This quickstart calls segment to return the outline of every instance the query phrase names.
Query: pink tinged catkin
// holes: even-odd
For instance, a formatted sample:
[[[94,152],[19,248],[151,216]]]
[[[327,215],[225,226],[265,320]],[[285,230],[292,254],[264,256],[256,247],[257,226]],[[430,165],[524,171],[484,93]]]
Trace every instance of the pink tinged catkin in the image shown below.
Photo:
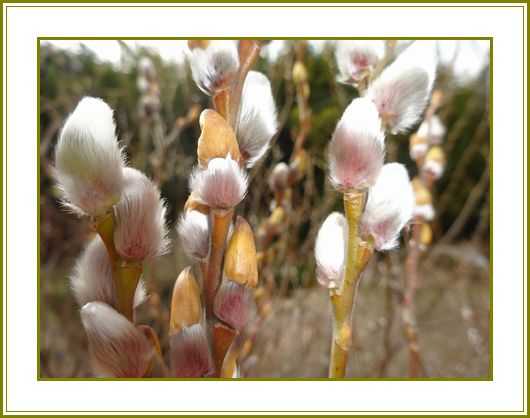
[[[141,261],[159,256],[168,252],[169,246],[168,232],[165,220],[166,209],[164,201],[161,199],[159,190],[144,174],[133,168],[124,168],[125,186],[120,200],[114,209],[116,226],[115,224],[114,243],[118,252],[124,259],[135,261]]]
[[[382,60],[385,54],[385,41],[379,40],[361,40],[347,41],[341,40],[336,42],[335,56],[339,72],[339,81],[348,84],[354,84],[361,80],[368,72],[372,71],[377,64]]]
[[[213,362],[211,354],[205,329],[201,324],[198,323],[191,326],[183,328],[180,332],[169,336],[170,363],[171,373],[173,377],[190,378],[202,377],[210,375],[213,371]]]
[[[271,85],[268,79],[264,74],[254,71],[250,71],[246,77],[242,93],[241,106],[236,134],[238,141],[240,150],[245,160],[247,167],[251,167],[264,156],[269,147],[270,141],[277,131],[278,126],[276,108],[272,92]]]
[[[248,183],[248,179],[247,175],[232,158],[229,154],[226,158],[214,158],[209,161],[207,168],[203,169],[196,167],[190,177],[190,188],[198,197],[203,203],[214,209],[229,209],[234,207],[239,204],[246,194]]]
[[[151,362],[155,353],[154,348],[142,332],[138,329],[122,315],[106,304],[101,302],[90,302],[81,308],[81,319],[87,335],[95,368],[101,376],[124,378],[144,377],[150,368]]]
[[[244,328],[248,321],[251,298],[250,290],[246,286],[236,283],[225,278],[222,283],[216,295],[214,303],[214,312],[216,316],[236,330],[241,330]]]
[[[95,216],[104,214],[119,200],[123,185],[122,169],[124,165],[124,158],[115,134],[115,126],[112,109],[100,98],[85,97],[79,103],[72,114],[68,117],[62,130],[55,151],[55,176],[67,207],[77,214]]]
[[[209,218],[207,215],[195,210],[189,210],[182,215],[177,226],[177,231],[179,235],[182,246],[187,256],[194,260],[199,261],[205,260],[209,254],[210,241]]]
[[[342,283],[346,249],[348,228],[346,219],[341,213],[333,212],[326,219],[320,228],[316,239],[315,250],[317,281],[323,286],[331,289],[340,287]]]
[[[89,243],[78,260],[70,277],[70,284],[76,300],[79,306],[83,306],[90,302],[103,302],[111,306],[115,305],[115,298],[112,271],[112,266],[106,249],[102,241],[99,236],[95,236],[93,240]],[[144,282],[140,279],[135,294],[133,304],[135,308],[144,303],[147,298]]]
[[[384,156],[384,134],[376,106],[368,99],[362,97],[354,100],[346,109],[338,123],[329,145],[329,162],[331,183],[339,190],[350,190],[354,189],[361,190],[371,186],[375,181],[383,164]]]
[[[197,85],[205,94],[212,95],[218,91],[228,87],[232,82],[237,73],[239,66],[238,43],[233,40],[213,40],[208,42],[208,46],[204,48],[199,47],[188,50],[187,55],[191,70],[193,79]]]
[[[402,229],[411,219],[414,205],[414,195],[407,171],[403,165],[398,163],[389,163],[384,166],[375,184],[369,191],[368,198],[361,222],[361,230],[364,237],[372,236],[374,243],[374,247],[380,251],[392,249],[398,245],[399,234]]]
[[[436,74],[437,59],[435,42],[430,41],[415,41],[389,66],[385,69],[368,90],[366,96],[374,101],[387,129],[393,134],[405,132],[414,126],[419,120],[428,102]]]

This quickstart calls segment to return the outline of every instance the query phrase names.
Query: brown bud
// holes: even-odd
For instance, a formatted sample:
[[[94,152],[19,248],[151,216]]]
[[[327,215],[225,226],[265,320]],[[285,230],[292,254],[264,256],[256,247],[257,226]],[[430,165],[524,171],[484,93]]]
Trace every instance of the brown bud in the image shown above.
[[[201,49],[205,49],[209,46],[210,42],[209,40],[198,39],[194,39],[192,40],[188,40],[188,48],[191,50],[197,48]]]
[[[202,131],[198,141],[197,153],[199,164],[205,168],[208,164],[209,160],[215,158],[223,158],[230,154],[232,158],[237,161],[240,159],[240,152],[235,134],[231,127],[221,115],[215,111],[210,109],[205,109],[200,116],[199,121]]]
[[[227,278],[242,285],[253,287],[257,287],[258,278],[257,259],[254,235],[250,226],[244,218],[238,216],[233,233],[227,247],[224,266],[224,273]]]
[[[300,180],[305,174],[309,167],[310,163],[310,158],[308,153],[304,149],[300,149],[297,153],[293,159],[290,164],[290,178],[289,180],[291,183]]]
[[[273,192],[277,192],[282,190],[286,188],[288,184],[289,171],[289,167],[285,162],[280,162],[274,166],[269,178],[269,186]]]
[[[180,274],[175,282],[171,302],[170,325],[170,334],[176,333],[180,331],[184,328],[199,323],[202,316],[202,309],[200,297],[200,289],[190,267],[186,267]]]

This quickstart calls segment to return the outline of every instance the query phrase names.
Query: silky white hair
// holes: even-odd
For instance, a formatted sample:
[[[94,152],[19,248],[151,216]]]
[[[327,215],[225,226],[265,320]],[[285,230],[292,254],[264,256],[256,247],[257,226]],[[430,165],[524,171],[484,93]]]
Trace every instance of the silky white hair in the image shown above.
[[[420,40],[414,42],[403,52],[399,55],[393,63],[384,70],[367,91],[366,96],[374,101],[381,116],[387,125],[390,132],[394,134],[406,132],[418,122],[428,102],[436,74],[437,59],[435,42],[431,41]]]
[[[212,208],[221,209],[227,209],[232,208],[239,204],[246,194],[248,185],[248,177],[244,170],[241,169],[236,161],[229,155],[225,158],[214,158],[209,161],[207,168],[196,167],[193,171],[190,177],[190,190],[195,193],[202,202]]]
[[[111,377],[144,377],[148,370],[155,351],[153,346],[144,334],[122,315],[106,304],[101,302],[89,302],[81,308],[81,319],[87,335],[95,368],[101,375]]]
[[[119,254],[126,259],[140,261],[153,258],[168,253],[170,243],[167,236],[168,232],[165,219],[166,211],[165,202],[161,199],[159,190],[144,174],[135,169],[127,167],[124,171],[125,182],[122,197],[114,209],[115,221],[114,243]]]
[[[186,254],[191,258],[195,260],[205,260],[208,256],[209,253],[210,239],[209,220],[207,215],[195,210],[189,210],[182,215],[177,226],[177,231],[179,235],[182,246]]]
[[[99,236],[95,236],[88,244],[77,261],[70,278],[70,284],[76,300],[79,306],[83,306],[88,303],[98,301],[113,306],[116,302],[114,291],[112,272],[112,266],[105,245]],[[140,280],[135,292],[133,304],[135,309],[147,300],[147,294],[143,280]]]
[[[331,140],[328,153],[329,159],[330,179],[332,184],[339,189],[363,189],[373,185],[383,164],[384,156],[384,133],[382,129],[381,120],[375,106],[369,99],[359,98],[353,100],[347,108],[338,123]]]
[[[396,163],[390,163],[384,165],[374,186],[370,188],[366,205],[365,210],[361,219],[361,228],[363,235],[369,235],[373,237],[374,241],[374,247],[378,250],[388,250],[397,246],[399,234],[402,229],[411,219],[415,200],[413,191],[406,168],[402,164]]]
[[[122,170],[124,166],[124,157],[117,140],[115,133],[116,129],[112,110],[101,98],[85,97],[80,102],[64,124],[55,151],[55,168],[54,173],[63,197],[65,206],[77,214],[95,216],[103,214],[119,200],[123,185],[123,179]]]
[[[338,212],[333,212],[325,219],[318,232],[315,244],[315,251],[317,278],[318,282],[323,286],[330,288],[336,288],[340,287],[343,280],[343,274],[347,241],[348,226],[344,215]]]
[[[213,95],[221,85],[231,78],[235,76],[239,68],[239,62],[238,45],[237,41],[231,40],[211,40],[205,49],[197,47],[187,51],[187,56],[190,66],[193,78],[198,87],[206,94]]]
[[[359,81],[365,71],[371,71],[383,58],[385,54],[385,41],[381,40],[340,40],[336,42],[335,56],[337,65],[339,72],[339,81],[345,83],[350,84]]]
[[[270,82],[264,74],[256,71],[250,71],[247,75],[243,87],[239,117],[236,135],[239,143],[239,147],[244,157],[247,167],[251,167],[264,156],[269,146],[270,141],[277,131],[278,127],[276,108],[273,96]]]

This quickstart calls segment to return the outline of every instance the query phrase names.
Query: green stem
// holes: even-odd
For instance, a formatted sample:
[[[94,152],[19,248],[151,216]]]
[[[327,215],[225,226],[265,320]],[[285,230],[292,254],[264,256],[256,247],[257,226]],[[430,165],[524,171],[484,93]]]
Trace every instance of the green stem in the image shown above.
[[[133,321],[134,297],[139,279],[142,273],[142,267],[141,263],[133,263],[122,260],[116,250],[114,243],[114,227],[115,225],[113,212],[109,212],[95,220],[95,228],[103,242],[107,250],[111,264],[113,267],[113,278],[116,301],[115,308],[132,322]]]
[[[329,374],[329,378],[344,378],[349,350],[351,346],[352,324],[352,314],[359,278],[366,261],[359,257],[360,241],[358,235],[358,229],[364,203],[365,193],[361,191],[353,191],[344,194],[344,203],[345,215],[348,225],[347,248],[345,263],[344,279],[341,287],[338,292],[330,294],[333,310],[333,330]]]
[[[130,321],[133,322],[134,302],[134,298],[136,290],[142,271],[142,267],[141,263],[131,263],[124,261],[122,261],[115,264],[113,270],[113,276],[115,288],[116,304],[116,309]]]

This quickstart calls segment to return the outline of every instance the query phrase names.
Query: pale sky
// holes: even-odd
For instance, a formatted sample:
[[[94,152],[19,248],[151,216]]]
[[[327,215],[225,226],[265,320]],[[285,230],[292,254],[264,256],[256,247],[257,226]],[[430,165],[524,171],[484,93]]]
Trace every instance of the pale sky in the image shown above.
[[[442,64],[448,64],[456,57],[454,61],[454,68],[455,74],[460,81],[465,82],[476,77],[488,62],[489,46],[489,41],[456,41],[444,40],[438,41],[440,60]],[[101,61],[108,61],[120,65],[122,51],[117,41],[109,40],[89,40],[85,41],[65,40],[45,41],[59,48],[75,51],[79,49],[82,44],[94,52]],[[182,62],[186,59],[184,53],[186,46],[186,40],[143,40],[139,41],[123,41],[134,50],[140,46],[147,47],[154,50],[165,60],[176,62]],[[269,43],[261,52],[270,59],[274,60],[281,56],[286,41],[276,40]],[[321,50],[327,41],[315,40],[310,42],[311,46],[317,51]]]

